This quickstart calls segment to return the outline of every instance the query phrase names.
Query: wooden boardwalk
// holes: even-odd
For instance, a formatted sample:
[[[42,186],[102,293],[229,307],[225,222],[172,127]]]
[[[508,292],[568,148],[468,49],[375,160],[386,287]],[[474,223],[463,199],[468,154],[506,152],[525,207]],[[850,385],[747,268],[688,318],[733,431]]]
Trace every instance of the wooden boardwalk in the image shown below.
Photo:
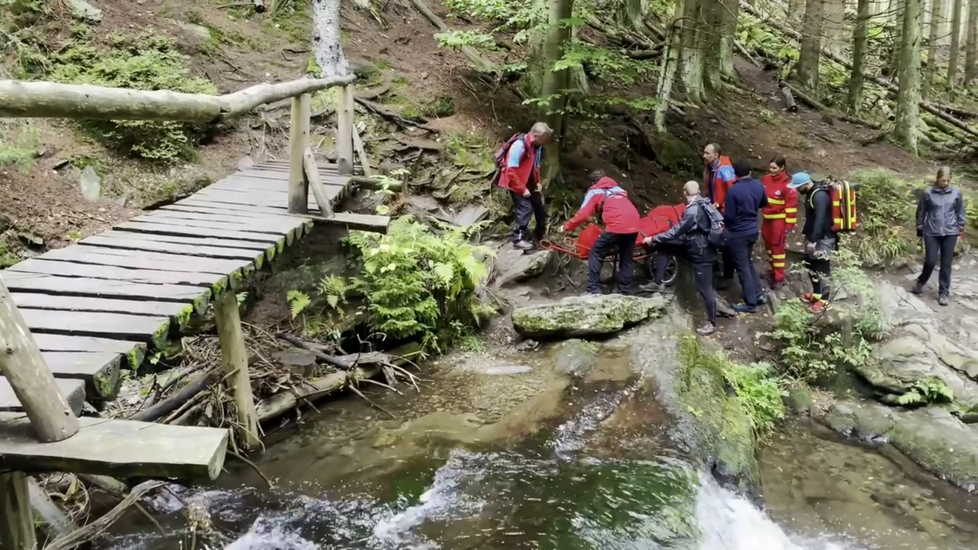
[[[289,168],[286,162],[267,162],[236,173],[183,200],[139,216],[112,229],[16,264],[0,274],[70,404],[78,415],[85,400],[96,402],[114,398],[118,390],[119,368],[141,364],[148,345],[161,343],[178,335],[194,313],[205,312],[209,300],[223,292],[235,291],[246,277],[309,232],[313,226],[312,219],[287,213]],[[333,207],[349,193],[350,177],[338,175],[334,166],[324,165],[318,169]],[[21,406],[6,380],[0,377],[0,411],[21,411]],[[309,193],[308,213],[315,216],[320,211]]]

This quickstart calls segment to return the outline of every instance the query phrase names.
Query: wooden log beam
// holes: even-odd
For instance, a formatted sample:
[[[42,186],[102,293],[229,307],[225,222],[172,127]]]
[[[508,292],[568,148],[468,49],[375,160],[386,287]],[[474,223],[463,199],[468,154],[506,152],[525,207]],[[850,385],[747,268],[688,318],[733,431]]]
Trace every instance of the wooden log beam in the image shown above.
[[[225,372],[225,381],[234,399],[238,424],[237,429],[242,445],[247,448],[253,448],[259,444],[258,425],[248,366],[248,353],[245,345],[236,295],[232,293],[225,293],[214,302],[214,316],[222,353],[222,366]]]
[[[288,213],[293,214],[305,214],[308,210],[308,189],[303,167],[303,153],[309,146],[310,115],[311,99],[309,95],[304,94],[292,99],[289,147],[289,192]]]
[[[303,158],[304,174],[309,186],[313,193],[317,204],[322,215],[328,218],[334,215],[332,207],[324,186],[320,177],[316,161],[311,148],[306,148],[303,154]]]
[[[36,343],[6,286],[0,281],[0,371],[9,383],[31,422],[39,439],[44,442],[60,441],[71,437],[79,431],[79,423],[65,397],[59,390],[53,375],[47,366]]]
[[[367,155],[363,141],[358,130],[354,123],[352,130],[353,144],[363,172],[363,176],[369,178],[373,178],[373,171],[370,165],[370,161]],[[351,164],[351,175],[353,167]]]
[[[33,522],[27,478],[23,472],[15,472],[0,473],[0,548],[7,550],[35,550],[37,546],[36,535]]]
[[[354,98],[353,87],[348,85],[343,87],[338,90],[336,145],[337,157],[337,170],[339,175],[349,175],[353,173],[354,163]]]
[[[149,91],[86,85],[0,80],[0,118],[65,118],[74,119],[178,121],[210,124],[243,115],[262,105],[336,86],[350,84],[355,78],[355,74],[342,77],[322,79],[305,78],[276,84],[264,83],[236,92],[220,96],[174,92],[165,90]]]

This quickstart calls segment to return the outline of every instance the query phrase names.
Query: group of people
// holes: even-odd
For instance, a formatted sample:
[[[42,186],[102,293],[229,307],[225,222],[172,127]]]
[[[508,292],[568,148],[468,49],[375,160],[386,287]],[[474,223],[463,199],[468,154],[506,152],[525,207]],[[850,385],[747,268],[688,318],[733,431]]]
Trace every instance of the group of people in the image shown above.
[[[765,292],[751,255],[759,236],[764,242],[771,268],[766,277],[774,290],[785,284],[787,236],[796,225],[800,193],[804,198],[804,264],[811,278],[812,291],[801,295],[815,313],[824,309],[830,296],[831,257],[838,244],[838,200],[834,200],[827,183],[814,180],[806,171],[788,175],[784,157],[772,158],[762,180],[754,179],[749,159],[729,160],[713,142],[703,149],[704,171],[703,185],[693,180],[684,185],[685,208],[679,222],[663,233],[644,237],[643,244],[659,251],[660,260],[654,282],[642,290],[660,290],[665,264],[670,256],[682,257],[691,266],[696,288],[705,303],[707,319],[697,332],[704,335],[715,333],[717,313],[714,273],[720,271],[719,288],[724,288],[738,275],[744,301],[733,306],[736,312],[752,313],[765,303]],[[600,170],[590,173],[591,184],[576,215],[561,227],[569,233],[600,212],[604,230],[589,252],[586,294],[600,294],[600,272],[605,256],[618,254],[617,293],[629,294],[634,271],[633,254],[639,240],[640,213],[621,186]],[[515,225],[512,242],[517,249],[530,250],[544,238],[547,217],[538,174],[544,146],[552,137],[552,130],[544,123],[536,123],[527,134],[515,136],[500,155],[499,185],[509,190],[514,205]],[[960,191],[951,186],[951,170],[945,166],[938,171],[935,183],[920,194],[917,210],[918,235],[924,239],[926,254],[923,270],[912,290],[919,294],[940,260],[939,304],[947,305],[954,245],[965,224],[964,204]],[[529,230],[531,217],[537,224],[532,235]]]

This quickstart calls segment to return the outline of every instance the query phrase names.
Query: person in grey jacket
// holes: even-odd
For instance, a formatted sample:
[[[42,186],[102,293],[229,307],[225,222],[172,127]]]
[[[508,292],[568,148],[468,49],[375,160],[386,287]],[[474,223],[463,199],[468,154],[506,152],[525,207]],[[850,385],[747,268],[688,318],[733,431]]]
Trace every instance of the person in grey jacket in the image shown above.
[[[701,196],[698,181],[688,181],[684,187],[684,194],[687,201],[687,205],[679,222],[663,233],[643,239],[644,245],[651,246],[677,240],[683,243],[685,256],[692,268],[695,286],[705,305],[707,316],[706,322],[696,331],[705,337],[716,332],[717,303],[713,283],[713,265],[717,258],[717,252],[709,243],[710,220],[706,209],[713,207],[710,200]]]
[[[943,306],[947,306],[950,288],[953,255],[956,243],[965,225],[965,206],[961,191],[951,185],[951,169],[946,165],[938,170],[935,183],[924,190],[919,196],[916,213],[917,235],[924,239],[925,259],[921,273],[912,289],[914,294],[921,294],[939,259],[940,263],[938,303]]]

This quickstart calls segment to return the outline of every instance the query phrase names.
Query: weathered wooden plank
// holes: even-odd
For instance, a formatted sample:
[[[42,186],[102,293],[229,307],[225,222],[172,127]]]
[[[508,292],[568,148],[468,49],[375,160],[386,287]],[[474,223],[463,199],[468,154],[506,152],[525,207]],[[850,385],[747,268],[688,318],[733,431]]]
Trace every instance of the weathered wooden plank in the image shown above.
[[[55,379],[58,389],[65,398],[69,406],[75,415],[79,415],[83,407],[85,400],[85,384],[82,380],[62,379]],[[7,379],[5,378],[0,378],[0,411],[9,412],[22,411],[23,409],[20,401],[15,394]]]
[[[126,368],[134,369],[141,364],[146,352],[146,344],[142,342],[91,337],[77,336],[69,336],[39,333],[33,336],[41,352],[107,352],[123,354]]]
[[[225,248],[210,246],[200,246],[153,241],[154,240],[132,238],[128,239],[118,238],[109,238],[101,236],[93,236],[82,240],[81,245],[96,247],[136,250],[191,256],[228,259],[251,260],[259,269],[263,263],[265,255],[263,251],[240,248]]]
[[[82,428],[74,437],[55,443],[38,443],[29,424],[23,415],[8,413],[0,416],[0,465],[5,469],[30,472],[67,471],[75,473],[107,475],[118,478],[139,477],[185,479],[215,479],[222,469],[227,445],[227,429],[178,426],[153,423],[95,418],[79,418]]]
[[[69,311],[79,311],[117,313],[125,313],[135,315],[141,315],[171,317],[185,323],[193,311],[193,305],[179,302],[163,302],[68,296],[59,296],[55,298],[47,294],[14,292],[10,294],[18,308]]]
[[[242,277],[254,271],[254,263],[248,260],[219,259],[188,256],[126,249],[104,248],[89,246],[71,246],[49,251],[40,257],[46,260],[66,261],[81,264],[101,265],[153,270],[188,272],[189,273],[236,274]]]
[[[225,203],[278,208],[282,208],[282,212],[287,212],[287,206],[283,206],[283,200],[279,197],[275,197],[259,196],[246,193],[239,193],[220,191],[214,191],[210,192],[202,192],[195,194],[194,199]],[[315,206],[313,198],[308,201],[308,208]]]
[[[212,246],[218,248],[238,248],[247,250],[264,251],[270,248],[279,248],[275,242],[244,241],[237,241],[229,239],[213,238],[200,235],[170,235],[158,233],[147,233],[136,231],[126,230],[124,231],[109,231],[99,234],[100,237],[110,237],[114,239],[148,241],[198,246]],[[285,237],[279,237],[284,242]]]
[[[48,367],[57,378],[81,380],[85,385],[86,399],[91,402],[104,401],[114,399],[118,392],[120,384],[120,370],[123,360],[123,354],[111,352],[43,352],[42,355]]]
[[[170,329],[169,317],[159,317],[141,316],[118,313],[59,311],[34,309],[22,309],[21,313],[33,334],[46,333],[67,335],[100,337],[147,342],[152,342],[158,347],[165,345]]]
[[[370,231],[382,233],[386,233],[390,220],[389,216],[367,215],[343,212],[336,212],[330,217],[320,217],[322,216],[311,217],[314,221],[346,226],[349,229],[353,229]]]
[[[237,174],[235,177],[227,179],[219,184],[212,185],[208,189],[230,189],[239,190],[245,192],[258,191],[279,192],[285,189],[287,192],[287,186],[282,180],[259,177],[243,177]],[[323,184],[328,187],[337,187],[342,188],[347,187],[350,183],[350,178],[346,176],[325,175],[318,172],[317,173],[323,180]]]
[[[12,266],[7,270],[60,276],[120,280],[151,284],[166,284],[189,285],[224,288],[227,282],[227,276],[211,273],[197,273],[135,269],[120,267],[83,264],[53,260],[48,260],[43,257],[29,259]]]
[[[282,216],[292,216],[287,212],[287,207],[276,205],[264,205],[231,203],[223,201],[194,196],[174,204],[185,207],[198,207],[202,206],[210,208],[220,209],[236,215],[240,212],[263,216],[267,215]]]
[[[152,214],[135,218],[131,221],[170,223],[201,222],[208,224],[221,224],[220,227],[226,227],[233,230],[274,232],[280,234],[286,234],[294,232],[300,235],[305,232],[306,225],[302,219],[281,219],[275,216],[244,217],[224,212],[212,211],[181,211],[177,205],[174,209],[156,210]]]
[[[229,205],[222,203],[216,203],[200,200],[188,200],[161,207],[160,211],[165,211],[169,213],[196,214],[210,214],[235,217],[245,221],[271,219],[278,220],[295,219],[286,212],[272,207],[253,207],[245,205]]]
[[[261,170],[277,172],[288,169],[289,164],[287,160],[275,160],[274,159],[258,163],[249,168],[249,171],[257,170]],[[320,170],[329,171],[334,173],[338,173],[338,164],[331,162],[323,162],[319,164]],[[362,174],[363,170],[361,164],[355,164],[353,168],[353,173],[357,175]]]
[[[227,230],[211,227],[202,227],[198,224],[168,224],[160,222],[125,222],[118,225],[111,231],[100,234],[100,236],[120,236],[121,232],[134,233],[201,238],[209,239],[215,242],[223,241],[227,244],[213,244],[209,246],[224,246],[245,248],[267,243],[273,245],[286,239],[285,233],[251,232]]]
[[[203,310],[210,295],[209,288],[197,286],[161,284],[145,284],[111,280],[68,277],[9,271],[2,271],[0,277],[11,291],[40,293],[53,295],[140,299],[157,301],[187,303],[193,304],[198,311]]]

